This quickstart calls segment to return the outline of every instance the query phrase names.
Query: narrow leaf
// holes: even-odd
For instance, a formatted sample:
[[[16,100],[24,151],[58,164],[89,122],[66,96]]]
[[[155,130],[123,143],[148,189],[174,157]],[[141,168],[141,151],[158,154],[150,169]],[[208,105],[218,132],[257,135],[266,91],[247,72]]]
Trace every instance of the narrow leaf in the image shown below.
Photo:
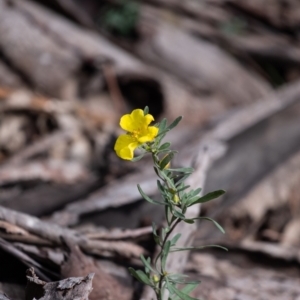
[[[144,193],[140,186],[141,185],[137,185],[139,191],[142,197],[147,201],[153,204],[160,205],[165,205],[168,203],[164,202],[160,202],[152,199]]]
[[[149,261],[145,259],[146,258],[142,255],[141,254],[141,259],[144,265],[147,269],[152,271],[152,272],[156,273],[152,267],[151,266]]]
[[[184,219],[183,221],[189,224],[194,224],[195,223],[193,219]]]
[[[188,174],[192,173],[194,170],[193,168],[187,167],[185,168],[174,168],[176,169],[171,168],[168,170],[175,172],[180,172]]]
[[[132,162],[136,162],[142,159],[146,153],[144,153],[140,155],[136,157],[135,157],[132,159],[131,160]]]
[[[157,180],[157,186],[158,188],[162,195],[163,193],[163,195],[167,192],[164,190],[166,190],[164,186],[163,186],[159,180]]]
[[[160,168],[163,169],[164,169],[173,158],[174,156],[174,152],[171,152],[169,153],[164,157],[160,163]]]
[[[147,106],[145,106],[144,111],[144,116],[146,116],[149,112],[149,107]]]
[[[176,118],[167,128],[169,130],[170,130],[177,126],[180,121],[182,120],[182,116],[180,116]]]
[[[199,194],[202,190],[201,188],[197,188],[197,189],[193,191],[192,195],[195,196]]]
[[[197,287],[199,283],[189,283],[191,284],[187,284],[183,289],[182,287],[181,292],[183,292],[185,294],[189,294]],[[181,299],[177,296],[178,297],[173,298],[173,300],[177,300]]]
[[[182,220],[185,220],[185,215],[178,211],[179,210],[174,209],[173,211],[173,215],[178,218]]]
[[[137,275],[144,284],[151,286],[153,286],[153,285],[148,276],[141,270],[137,270],[136,273]]]
[[[228,251],[228,249],[222,246],[216,245],[206,245],[204,246],[190,247],[174,248],[169,252],[173,252],[185,251],[194,250],[199,250],[207,248],[219,248],[223,250]]]
[[[158,151],[159,150],[160,151],[168,149],[170,147],[171,143],[167,142],[163,144],[159,147]]]
[[[140,270],[137,271],[130,267],[129,266],[129,271],[132,276],[136,278],[136,279],[142,283],[146,284],[147,285],[153,286],[152,282],[150,280],[146,274],[142,271]]]
[[[171,243],[170,241],[167,241],[165,245],[163,250],[161,263],[162,265],[162,269],[165,270],[165,268],[167,257],[170,251]]]
[[[175,235],[171,240],[171,246],[174,246],[177,242],[181,236],[181,234],[179,233]]]
[[[183,292],[174,287],[175,286],[170,285],[170,288],[173,292],[174,293],[178,296],[179,296],[180,299],[185,300],[199,300],[197,299],[192,297],[187,294],[186,294]]]
[[[225,234],[225,231],[221,225],[216,221],[211,218],[207,217],[196,217],[198,218],[194,218],[191,220],[202,219],[207,220],[213,222],[216,227],[224,234]]]
[[[191,185],[185,185],[187,186],[183,186],[177,189],[177,192],[181,192],[191,187],[189,186]]]
[[[176,182],[176,186],[180,185],[180,184],[188,178],[191,174],[189,173],[190,174],[186,174],[183,176]]]
[[[157,134],[161,134],[164,130],[165,131],[167,123],[167,121],[165,117],[159,124],[159,133]]]
[[[152,231],[154,236],[157,236],[157,228],[155,223],[153,221],[152,224]]]
[[[168,290],[169,291],[171,296],[174,294],[173,288],[172,290],[173,285],[168,279],[167,277],[166,279],[166,286]]]
[[[219,197],[225,193],[225,191],[223,190],[218,190],[213,192],[212,192],[205,195],[204,196],[190,202],[189,202],[188,206],[189,206],[199,203],[204,203],[210,201]]]

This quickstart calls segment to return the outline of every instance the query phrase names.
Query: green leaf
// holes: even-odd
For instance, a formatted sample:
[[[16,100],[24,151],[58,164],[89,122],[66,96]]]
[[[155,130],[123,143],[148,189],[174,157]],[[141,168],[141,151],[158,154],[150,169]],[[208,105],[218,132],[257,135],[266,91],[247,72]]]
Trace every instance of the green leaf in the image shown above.
[[[165,239],[167,228],[162,228],[161,231],[161,240],[163,241]]]
[[[201,282],[199,281],[187,281],[189,277],[188,275],[180,274],[171,274],[173,275],[168,275],[168,277],[169,281],[170,281],[177,284],[195,284],[197,285]]]
[[[161,178],[162,177],[164,177],[163,174],[162,170],[161,172],[160,169],[156,166],[153,167],[155,172],[157,176]]]
[[[176,190],[176,187],[172,179],[168,177],[167,172],[169,171],[165,170],[163,170],[165,171],[160,173],[163,180],[165,180],[168,184],[171,189]]]
[[[185,215],[178,211],[179,210],[174,209],[172,212],[174,216],[182,220],[185,220]]]
[[[150,280],[148,276],[141,270],[137,270],[136,272],[139,277],[141,281],[147,285],[152,286],[154,286],[152,282]]]
[[[193,219],[184,219],[183,221],[189,224],[194,224],[195,223]]]
[[[153,236],[154,240],[157,245],[161,245],[161,244],[160,240],[158,236]]]
[[[164,202],[160,202],[152,199],[144,193],[140,186],[141,185],[137,185],[139,191],[142,197],[147,201],[153,204],[160,205],[166,205],[169,203]]]
[[[149,107],[147,106],[145,106],[144,111],[144,116],[146,116],[149,112]]]
[[[187,174],[189,174],[193,172],[194,170],[195,169],[188,167],[184,167],[186,168],[174,168],[176,169],[171,168],[168,170],[175,172],[181,172]]]
[[[140,155],[136,157],[135,156],[132,160],[131,158],[131,162],[136,162],[140,160],[144,157],[146,153],[144,153]]]
[[[163,169],[164,169],[173,158],[175,153],[173,152],[168,153],[165,157],[164,157],[160,163],[160,168]]]
[[[207,217],[199,217],[191,219],[192,220],[200,219],[201,221],[201,219],[206,220],[213,222],[216,227],[224,234],[225,234],[225,231],[221,225],[216,221],[211,218]]]
[[[175,286],[171,285],[169,286],[171,287],[168,286],[169,289],[170,287],[170,291],[176,294],[180,299],[185,300],[199,300],[197,299],[192,297],[182,291],[178,290]]]
[[[141,254],[141,259],[144,265],[147,269],[152,271],[152,272],[156,273],[153,268],[152,269],[150,262],[151,264],[151,260],[150,257],[146,260],[144,256],[142,255]],[[147,270],[146,273],[149,273]]]
[[[158,135],[162,133],[164,131],[165,131],[167,123],[167,121],[165,117],[159,124],[159,130]]]
[[[177,126],[180,121],[182,120],[182,116],[180,116],[176,118],[167,128],[169,130],[170,130]]]
[[[174,293],[173,288],[172,290],[173,283],[170,282],[166,276],[166,286],[171,295],[175,294]]]
[[[189,294],[197,287],[199,283],[189,283],[191,284],[187,284],[183,289],[182,287],[181,292],[183,292],[185,294]],[[177,300],[181,299],[179,297],[175,297],[174,299],[173,297],[173,300]]]
[[[212,192],[205,195],[199,198],[195,198],[197,199],[195,200],[188,201],[188,205],[186,206],[189,206],[200,203],[204,203],[210,201],[219,197],[225,193],[225,191],[223,190],[219,190]]]
[[[179,179],[176,183],[176,186],[178,186],[190,176],[192,174],[188,173],[190,174],[186,174]]]
[[[223,250],[228,251],[228,249],[222,246],[216,245],[204,245],[206,246],[191,247],[173,248],[170,252],[188,251],[191,250],[199,250],[207,248],[219,248]]]
[[[189,186],[191,185],[187,185],[185,186],[179,187],[177,190],[178,193],[183,191],[191,187]]]
[[[197,189],[192,192],[192,195],[195,196],[199,194],[202,190],[203,189],[199,188]]]
[[[157,236],[157,228],[155,223],[153,221],[152,224],[152,231],[154,236]]]
[[[181,274],[172,274],[167,276],[169,280],[174,282],[180,280],[178,281],[183,281],[190,276],[182,274]]]
[[[162,195],[165,195],[166,193],[166,189],[161,183],[158,179],[157,181],[157,186]]]
[[[169,226],[171,222],[170,221],[170,209],[168,205],[166,205],[165,208],[165,215],[167,222],[168,226]]]
[[[130,267],[129,266],[129,271],[132,276],[136,278],[136,279],[142,283],[146,284],[147,285],[153,286],[152,282],[150,280],[146,274],[142,271],[140,270],[137,271]]]
[[[171,246],[174,246],[177,242],[181,236],[181,234],[179,233],[175,235],[171,240]]]
[[[159,150],[160,151],[168,149],[170,147],[171,143],[167,142],[163,144],[159,147],[158,151]]]
[[[170,251],[171,243],[172,242],[168,241],[165,244],[165,245],[162,252],[162,257],[161,261],[162,269],[165,270],[166,261],[169,253]]]

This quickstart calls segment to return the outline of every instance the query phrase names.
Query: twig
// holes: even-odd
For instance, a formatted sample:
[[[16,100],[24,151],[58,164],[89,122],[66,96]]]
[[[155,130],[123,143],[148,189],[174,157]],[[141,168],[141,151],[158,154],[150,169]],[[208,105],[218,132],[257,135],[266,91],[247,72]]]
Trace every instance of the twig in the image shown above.
[[[63,228],[54,224],[42,221],[37,218],[21,213],[0,206],[0,219],[20,227],[31,233],[50,241],[57,245],[62,245],[61,237],[66,237],[71,240],[72,240],[82,248],[85,252],[95,254],[109,256],[119,255],[129,259],[138,257],[146,251],[141,247],[132,243],[126,242],[113,242],[97,240],[97,241],[88,239],[87,237],[74,230]]]

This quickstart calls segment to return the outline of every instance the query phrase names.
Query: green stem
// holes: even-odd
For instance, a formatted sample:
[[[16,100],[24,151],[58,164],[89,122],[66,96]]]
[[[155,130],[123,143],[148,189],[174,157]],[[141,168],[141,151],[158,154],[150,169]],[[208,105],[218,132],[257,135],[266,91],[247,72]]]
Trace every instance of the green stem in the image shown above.
[[[181,220],[182,219],[177,218],[171,222],[169,231],[166,234],[163,241],[161,246],[161,250],[157,256],[155,260],[155,264],[154,264],[156,267],[158,259],[162,256],[163,250],[168,239],[170,235]],[[165,276],[164,271],[162,266],[161,264],[160,270],[161,276],[158,285],[158,289],[156,290],[155,291],[157,299],[158,300],[163,300],[162,298],[163,296],[161,292],[161,291],[163,287],[164,277]],[[159,166],[159,162],[160,162],[156,152],[152,152],[152,158],[155,165]],[[166,185],[169,189],[172,188],[168,185],[170,184],[163,178],[159,177]],[[174,222],[175,220],[175,222],[172,227],[172,223]],[[163,171],[162,169],[159,170]]]
[[[174,224],[169,231],[168,231],[162,244],[160,254],[159,252],[158,257],[160,257],[161,256],[165,245],[168,240],[168,239],[170,235],[181,220],[181,219],[177,218]],[[159,291],[161,291],[164,279],[164,271],[161,264],[161,274],[160,280],[158,286]],[[161,298],[161,293],[159,293],[159,298],[158,296],[157,300],[164,300],[162,299]]]

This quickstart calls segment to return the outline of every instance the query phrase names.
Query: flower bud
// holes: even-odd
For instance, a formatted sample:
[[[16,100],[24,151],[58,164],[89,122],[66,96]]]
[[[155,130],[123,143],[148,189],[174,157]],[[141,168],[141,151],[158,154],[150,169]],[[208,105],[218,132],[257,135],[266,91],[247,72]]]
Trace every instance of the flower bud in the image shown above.
[[[174,194],[173,197],[173,199],[172,199],[175,204],[178,204],[180,202],[180,198],[179,198],[178,194]]]
[[[157,275],[153,275],[152,278],[152,279],[154,283],[158,283],[160,279],[161,278]]]

